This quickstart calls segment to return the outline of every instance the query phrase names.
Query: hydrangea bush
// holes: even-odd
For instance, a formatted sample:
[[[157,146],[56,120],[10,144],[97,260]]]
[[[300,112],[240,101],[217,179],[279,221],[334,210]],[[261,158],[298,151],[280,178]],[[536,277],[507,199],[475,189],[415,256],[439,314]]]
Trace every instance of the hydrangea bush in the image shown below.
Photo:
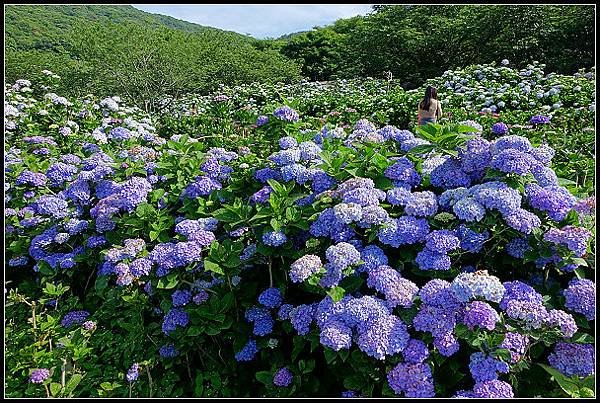
[[[564,187],[570,182],[552,169],[556,151],[546,143],[514,133],[510,127],[481,119],[408,129],[362,117],[340,125],[338,116],[323,120],[301,114],[297,101],[240,112],[241,121],[226,114],[238,98],[224,91],[203,109],[203,125],[220,134],[235,127],[236,139],[188,131],[165,134],[156,117],[126,106],[119,97],[68,99],[41,90],[25,79],[6,88],[5,212],[7,297],[6,388],[8,396],[104,397],[233,396],[331,396],[476,397],[593,396],[595,309],[593,199]],[[532,112],[522,123],[553,125]]]

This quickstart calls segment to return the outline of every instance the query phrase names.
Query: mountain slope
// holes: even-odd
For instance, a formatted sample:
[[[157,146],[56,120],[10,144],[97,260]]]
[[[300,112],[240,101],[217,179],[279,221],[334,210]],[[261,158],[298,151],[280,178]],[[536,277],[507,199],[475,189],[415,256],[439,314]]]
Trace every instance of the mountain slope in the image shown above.
[[[191,33],[211,32],[229,36],[238,40],[245,39],[249,41],[254,41],[254,39],[237,33],[204,26],[180,20],[172,17],[144,12],[131,6],[86,5],[8,5],[5,8],[5,47],[9,50],[62,50],[65,40],[65,36],[70,27],[77,22],[123,23],[130,22],[150,27],[165,27]]]

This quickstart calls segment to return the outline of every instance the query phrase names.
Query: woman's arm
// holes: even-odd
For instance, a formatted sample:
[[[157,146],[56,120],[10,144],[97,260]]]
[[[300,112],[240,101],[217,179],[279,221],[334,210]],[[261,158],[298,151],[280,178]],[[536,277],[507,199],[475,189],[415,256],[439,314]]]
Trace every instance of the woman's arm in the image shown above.
[[[436,115],[438,119],[442,117],[441,101],[440,103],[439,99],[437,103]]]

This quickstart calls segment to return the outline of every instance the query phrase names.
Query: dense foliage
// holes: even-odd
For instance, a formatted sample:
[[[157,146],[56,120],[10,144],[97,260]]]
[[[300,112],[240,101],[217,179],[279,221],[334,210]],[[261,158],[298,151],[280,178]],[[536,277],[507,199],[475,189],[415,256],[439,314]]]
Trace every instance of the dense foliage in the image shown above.
[[[303,74],[313,80],[327,80],[333,78],[350,78],[359,76],[384,77],[386,72],[391,72],[407,87],[414,87],[452,67],[462,67],[472,64],[487,63],[507,57],[520,67],[535,60],[547,64],[550,70],[569,74],[581,68],[590,68],[594,63],[594,6],[480,5],[433,5],[427,6],[389,5],[376,7],[376,11],[366,16],[337,21],[335,24],[296,35],[285,41],[276,41],[274,46],[281,47],[281,52],[291,58],[303,61]]]
[[[495,61],[507,57],[519,69],[536,60],[546,64],[551,71],[570,75],[582,68],[591,68],[594,63],[594,6],[477,5],[425,6],[390,5],[375,7],[369,15],[339,20],[332,25],[276,39],[259,40],[243,35],[202,26],[159,15],[146,13],[129,6],[45,6],[13,5],[6,7],[6,73],[9,83],[21,77],[39,78],[39,72],[47,68],[63,77],[58,90],[65,95],[82,96],[91,93],[101,96],[119,94],[128,102],[148,110],[155,110],[156,100],[163,95],[174,97],[190,92],[205,94],[215,90],[217,84],[296,82],[303,76],[311,81],[366,77],[384,78],[390,72],[404,88],[417,88],[428,78],[441,75],[446,69]]]
[[[477,397],[594,396],[595,251],[594,124],[595,98],[594,73],[582,71],[573,76],[545,74],[538,62],[519,71],[504,65],[481,65],[447,72],[430,82],[438,84],[445,114],[438,124],[416,127],[412,124],[420,91],[408,91],[378,80],[223,87],[210,96],[188,96],[177,102],[165,98],[162,115],[129,106],[118,97],[62,97],[55,92],[61,78],[46,70],[37,81],[21,79],[5,88],[6,377],[5,392],[8,397],[335,396]]]

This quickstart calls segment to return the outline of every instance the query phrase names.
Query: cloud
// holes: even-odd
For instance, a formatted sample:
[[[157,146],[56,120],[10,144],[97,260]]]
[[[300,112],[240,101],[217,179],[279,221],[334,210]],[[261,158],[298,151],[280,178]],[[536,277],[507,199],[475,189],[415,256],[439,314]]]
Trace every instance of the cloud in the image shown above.
[[[250,35],[262,39],[268,37],[277,37],[282,35],[311,29],[315,26],[322,26],[330,24],[340,18],[347,18],[358,15],[365,15],[371,11],[371,5],[358,5],[351,5],[133,5],[134,7],[147,12],[161,14],[199,24]]]

